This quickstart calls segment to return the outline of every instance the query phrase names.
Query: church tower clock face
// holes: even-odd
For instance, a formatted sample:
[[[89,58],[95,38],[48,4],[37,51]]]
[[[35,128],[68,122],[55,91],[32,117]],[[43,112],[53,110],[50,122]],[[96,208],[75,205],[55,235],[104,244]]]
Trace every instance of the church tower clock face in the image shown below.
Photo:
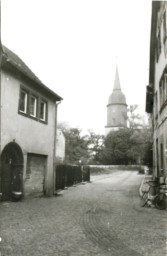
[[[109,96],[107,108],[107,124],[105,127],[105,134],[107,135],[110,131],[119,130],[120,128],[124,128],[127,127],[127,107],[125,95],[122,93],[121,88],[118,71],[118,68],[116,68],[115,79],[114,83],[113,90],[110,96]]]

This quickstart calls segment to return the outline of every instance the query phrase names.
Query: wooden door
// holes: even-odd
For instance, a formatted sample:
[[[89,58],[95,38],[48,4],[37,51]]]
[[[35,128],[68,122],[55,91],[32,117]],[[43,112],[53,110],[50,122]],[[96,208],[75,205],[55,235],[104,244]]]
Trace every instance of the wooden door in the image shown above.
[[[35,197],[42,196],[44,193],[45,195],[45,180],[46,170],[47,160],[47,156],[43,155],[28,153],[27,156],[27,161],[26,180],[24,186],[25,197]]]
[[[1,188],[2,196],[2,200],[5,201],[11,200],[11,184],[12,180],[11,171],[11,165],[8,163],[4,162],[2,165],[2,186],[1,184],[2,190]]]
[[[7,144],[3,151],[2,150],[1,161],[1,185],[2,201],[7,201],[12,199],[12,191],[17,192],[22,192],[22,181],[23,161],[23,155],[21,149],[18,144],[14,143],[16,142],[10,142],[12,143]]]

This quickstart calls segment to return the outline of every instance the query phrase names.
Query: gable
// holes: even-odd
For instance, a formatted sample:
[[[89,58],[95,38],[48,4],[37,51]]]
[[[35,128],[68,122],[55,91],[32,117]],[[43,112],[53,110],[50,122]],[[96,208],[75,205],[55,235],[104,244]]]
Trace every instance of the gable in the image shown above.
[[[51,98],[56,101],[59,101],[63,99],[57,94],[50,89],[41,82],[38,78],[29,68],[18,56],[6,47],[4,46],[2,46],[2,54],[1,67],[8,70],[9,72],[13,72],[19,74],[24,77],[24,78],[29,80],[32,82],[33,82],[34,87],[35,87],[47,94],[49,98]]]

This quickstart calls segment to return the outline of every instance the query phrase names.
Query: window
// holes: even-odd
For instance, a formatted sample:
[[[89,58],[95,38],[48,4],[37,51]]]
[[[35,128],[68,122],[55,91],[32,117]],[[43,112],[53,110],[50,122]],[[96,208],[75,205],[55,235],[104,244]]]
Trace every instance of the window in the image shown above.
[[[160,109],[160,113],[161,111],[167,103],[167,67],[166,67],[162,75],[159,85],[159,93]]]
[[[159,176],[159,147],[158,149],[159,145],[158,138],[156,140],[156,162],[157,174],[158,178]]]
[[[160,161],[161,166],[161,170],[165,169],[164,168],[163,154],[163,144],[160,144],[160,151],[161,157],[160,155],[161,163]]]
[[[160,83],[160,107],[163,105],[166,99],[165,96],[166,96],[165,93],[165,82],[163,78]]]
[[[28,93],[26,91],[22,90],[21,89],[20,96],[20,100],[19,111],[26,114],[27,112],[27,107],[28,97]]]
[[[19,110],[18,113],[27,117],[32,118],[37,121],[38,121],[42,122],[46,124],[48,119],[48,113],[47,115],[48,107],[48,102],[44,99],[38,93],[33,91],[30,89],[25,89],[26,88],[21,85],[20,92],[19,106]]]
[[[30,99],[30,116],[35,117],[37,117],[37,98],[35,96],[31,96]]]
[[[159,97],[160,104],[160,108],[161,107],[163,103],[163,98],[162,100],[163,96],[163,87],[162,80],[159,87],[159,95],[160,99]]]
[[[167,99],[167,74],[165,74],[164,77],[164,95],[166,101]]]
[[[166,99],[165,96],[165,82],[163,78],[162,87],[162,95],[163,93],[162,97],[163,105]]]
[[[163,42],[165,43],[167,36],[167,32],[166,19],[166,12],[165,10],[163,17]]]
[[[157,91],[155,94],[155,116],[157,119],[158,113],[158,100]]]
[[[42,101],[40,103],[40,120],[46,122],[46,102]]]
[[[157,39],[157,50],[156,48],[157,52],[157,61],[158,61],[161,51],[161,34],[160,27],[158,32]]]

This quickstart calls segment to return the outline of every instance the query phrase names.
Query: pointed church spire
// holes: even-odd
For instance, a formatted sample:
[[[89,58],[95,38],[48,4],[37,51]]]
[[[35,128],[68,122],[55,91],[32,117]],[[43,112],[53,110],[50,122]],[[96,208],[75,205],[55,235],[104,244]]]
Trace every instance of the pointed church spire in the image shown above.
[[[116,67],[116,71],[115,76],[114,86],[113,90],[115,91],[116,90],[121,90],[120,82],[119,77],[118,71],[118,67]]]
[[[105,131],[106,135],[111,131],[115,131],[127,126],[127,107],[125,95],[122,93],[120,83],[117,65],[116,68],[115,78],[113,90],[109,97],[108,101],[107,110],[107,126],[105,126]]]

